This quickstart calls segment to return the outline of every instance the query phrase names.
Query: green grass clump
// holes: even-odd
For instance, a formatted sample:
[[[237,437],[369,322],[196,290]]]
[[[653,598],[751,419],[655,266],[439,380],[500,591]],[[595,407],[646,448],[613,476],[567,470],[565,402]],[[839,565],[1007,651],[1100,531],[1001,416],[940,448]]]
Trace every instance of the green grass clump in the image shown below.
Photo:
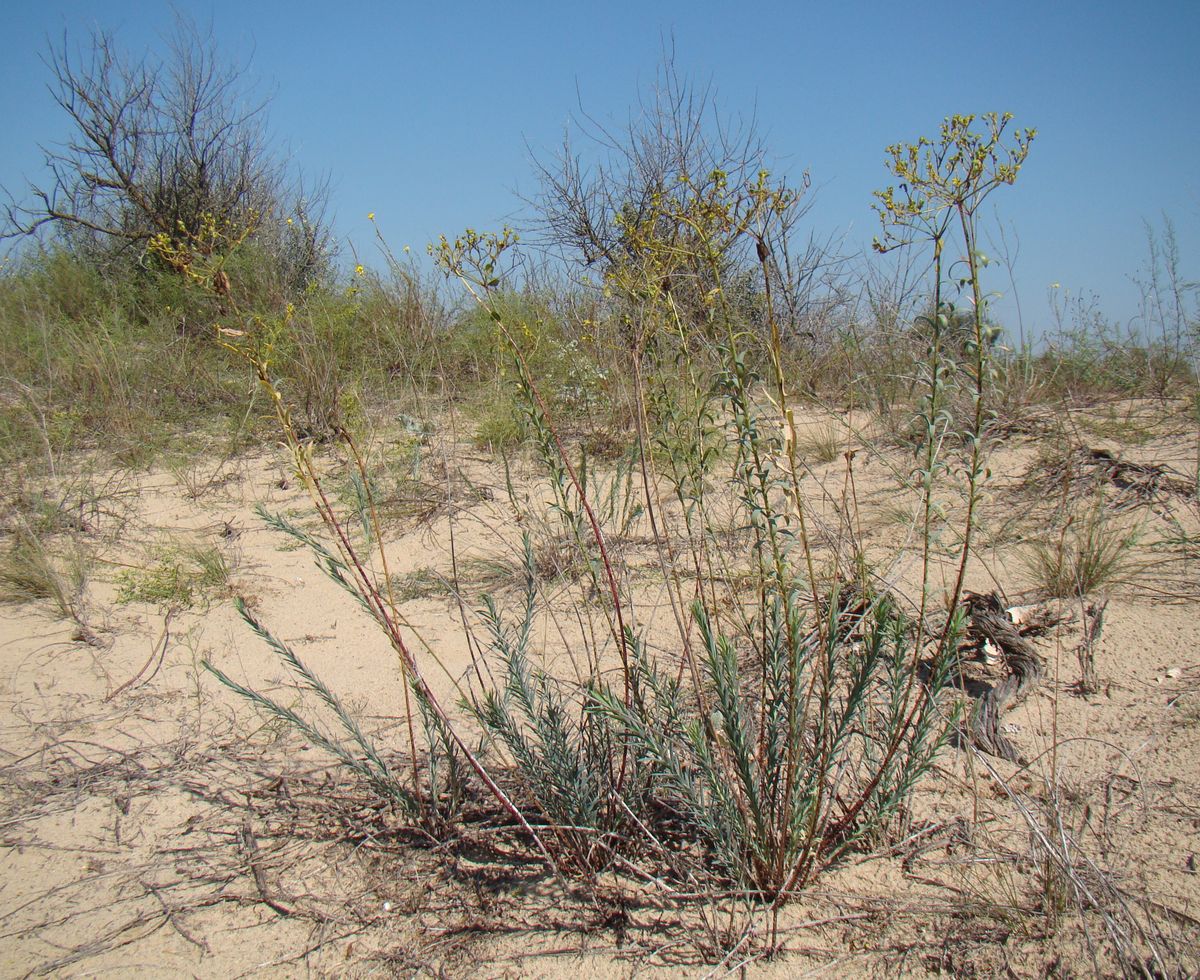
[[[811,464],[827,464],[841,457],[846,450],[847,444],[845,435],[833,425],[825,424],[804,432],[799,438],[797,450],[799,456]]]
[[[1133,561],[1133,550],[1139,538],[1137,529],[1121,529],[1114,524],[1102,501],[1098,501],[1090,510],[1069,520],[1054,539],[1034,542],[1026,556],[1026,563],[1039,591],[1050,597],[1080,597],[1128,581],[1136,570]]]
[[[498,391],[489,391],[488,396],[481,399],[473,408],[474,424],[473,443],[480,448],[499,453],[513,449],[525,439],[526,431],[516,406],[510,397]]]
[[[62,551],[56,553],[44,538],[36,534],[27,526],[21,526],[14,534],[6,551],[0,555],[0,602],[17,603],[49,599],[58,613],[65,618],[82,621],[83,598],[91,571],[92,557],[77,541],[67,542]]]
[[[452,595],[452,588],[445,578],[431,568],[423,567],[403,575],[393,576],[391,584],[391,593],[396,602],[401,603],[416,600]]]
[[[129,569],[117,575],[118,593],[117,598],[120,603],[141,602],[166,607],[188,608],[199,603],[205,603],[228,591],[232,570],[224,554],[215,546],[192,545],[165,549],[158,561],[145,569]]]

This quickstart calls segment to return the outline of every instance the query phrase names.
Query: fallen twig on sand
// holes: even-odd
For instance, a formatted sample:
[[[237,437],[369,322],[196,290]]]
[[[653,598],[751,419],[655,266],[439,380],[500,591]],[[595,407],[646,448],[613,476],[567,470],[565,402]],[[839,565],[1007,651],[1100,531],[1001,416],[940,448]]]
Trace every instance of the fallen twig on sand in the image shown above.
[[[273,895],[273,891],[269,886],[260,860],[257,839],[248,818],[242,822],[239,834],[239,844],[246,857],[255,881],[256,886],[265,904],[279,914],[286,917],[295,914],[292,908],[278,901]]]

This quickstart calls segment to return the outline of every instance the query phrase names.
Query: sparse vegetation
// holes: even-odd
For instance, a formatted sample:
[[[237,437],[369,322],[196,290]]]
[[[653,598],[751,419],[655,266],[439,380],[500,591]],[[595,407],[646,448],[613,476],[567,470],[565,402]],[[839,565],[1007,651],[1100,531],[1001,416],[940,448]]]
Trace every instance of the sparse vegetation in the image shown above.
[[[119,602],[141,602],[166,607],[189,607],[199,602],[207,602],[229,594],[231,569],[227,558],[216,545],[170,545],[159,549],[158,557],[146,568],[122,570],[117,576]]]
[[[1107,510],[1104,500],[1100,500],[1086,510],[1069,518],[1059,530],[1032,543],[1027,559],[1032,576],[1042,594],[1053,597],[1082,597],[1103,589],[1107,590],[1128,580],[1134,570],[1133,550],[1138,540],[1138,528],[1121,527]]]
[[[83,622],[85,589],[92,570],[93,558],[78,539],[67,538],[59,542],[61,549],[56,548],[24,522],[11,534],[7,549],[0,557],[0,601],[18,603],[42,599],[48,599],[57,613],[62,617]]]
[[[149,661],[108,698],[152,683],[185,616],[192,630],[220,599],[232,603],[270,662],[187,643],[216,684],[194,686],[195,703],[233,691],[278,740],[320,749],[346,771],[327,776],[342,795],[314,802],[312,840],[352,841],[385,868],[419,841],[451,882],[482,852],[561,885],[622,936],[646,895],[680,921],[655,925],[720,969],[789,950],[785,910],[858,861],[888,862],[897,880],[940,884],[911,870],[928,848],[965,851],[954,905],[1055,951],[1074,917],[1097,972],[1180,976],[1198,962],[1164,902],[1119,880],[1107,861],[1115,782],[1075,793],[1057,766],[1059,683],[1001,594],[1068,599],[1086,611],[1075,650],[1082,694],[1098,693],[1097,650],[1120,633],[1117,596],[1140,585],[1147,540],[1184,580],[1196,570],[1196,478],[1159,458],[1166,417],[1194,425],[1198,331],[1170,228],[1151,239],[1152,274],[1145,290],[1154,339],[1117,336],[1086,307],[1057,300],[1057,335],[1039,347],[1010,352],[987,304],[984,200],[1016,181],[1036,135],[1000,115],[947,117],[938,136],[888,148],[892,185],[876,193],[881,252],[904,248],[931,262],[919,287],[823,255],[797,234],[807,190],[772,176],[756,135],[705,125],[711,107],[672,77],[630,132],[606,136],[612,159],[590,174],[572,156],[540,166],[539,243],[560,249],[563,265],[534,273],[514,230],[443,237],[429,249],[449,287],[379,242],[386,269],[335,270],[323,229],[218,98],[218,176],[250,179],[201,194],[192,170],[149,197],[140,183],[93,174],[104,131],[60,160],[61,214],[45,190],[11,227],[59,226],[61,234],[0,272],[0,455],[7,508],[0,599],[44,603],[84,626],[85,590],[100,542],[80,543],[90,524],[24,489],[28,476],[60,483],[83,452],[144,473],[162,471],[210,525],[201,536],[177,530],[140,565],[120,552],[110,609],[147,603],[163,621]],[[90,68],[58,51],[51,64],[65,91],[98,91],[131,111],[159,159],[169,159],[175,111],[234,83],[192,39],[176,54],[199,72],[195,91],[157,90],[146,68],[121,69],[110,39],[101,35]],[[234,538],[252,532],[217,510],[250,507],[225,492],[245,448],[269,455],[282,443],[287,459],[257,503],[258,520],[316,561],[337,599],[297,574],[234,579]],[[313,592],[310,624],[285,641],[261,608],[284,586]],[[249,816],[235,835],[263,900],[283,918],[299,912],[265,885]],[[1033,750],[1052,758],[1040,789],[1011,765]],[[1023,697],[1049,709],[1051,732],[1032,711],[1013,729],[999,717]],[[303,780],[272,776],[292,827],[312,816],[287,794]],[[987,856],[992,825],[1023,828],[1033,842],[1018,854],[1010,836]],[[346,625],[345,596],[378,632],[376,646]],[[342,690],[368,662],[377,670],[359,691],[375,715]],[[138,263],[114,261],[113,237],[141,249]],[[835,263],[839,287],[822,296],[816,271]],[[310,509],[260,501],[303,489]],[[327,639],[340,647],[336,662],[302,650]],[[251,815],[271,822],[260,778]],[[73,120],[90,134],[88,108],[65,102]],[[992,631],[967,621],[986,607]]]

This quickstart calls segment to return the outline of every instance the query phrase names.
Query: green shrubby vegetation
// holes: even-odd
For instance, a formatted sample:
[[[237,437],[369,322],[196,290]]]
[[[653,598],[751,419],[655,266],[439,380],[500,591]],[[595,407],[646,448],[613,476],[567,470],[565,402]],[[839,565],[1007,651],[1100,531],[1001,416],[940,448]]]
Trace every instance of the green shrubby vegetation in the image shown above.
[[[679,885],[702,878],[739,887],[750,902],[776,906],[852,849],[882,840],[957,725],[958,707],[948,688],[963,623],[958,608],[983,470],[990,345],[979,300],[966,337],[948,329],[938,281],[913,399],[920,437],[924,586],[914,620],[901,611],[858,550],[850,564],[830,570],[816,558],[784,343],[773,296],[777,252],[799,196],[761,170],[742,184],[716,170],[700,179],[674,173],[673,194],[650,192],[635,223],[626,207],[614,219],[620,243],[604,273],[605,312],[589,325],[625,356],[626,400],[637,451],[617,507],[617,478],[606,493],[571,442],[571,417],[594,406],[607,372],[571,356],[579,349],[545,305],[516,291],[497,273],[518,246],[515,235],[466,233],[431,248],[441,268],[463,285],[480,312],[460,314],[446,330],[447,349],[474,386],[490,385],[508,397],[543,474],[548,505],[537,523],[524,515],[524,602],[515,621],[486,596],[477,642],[491,680],[469,681],[461,704],[486,733],[482,748],[469,745],[454,709],[438,698],[394,603],[393,584],[376,579],[367,554],[386,551],[367,472],[350,431],[336,429],[357,460],[356,505],[345,519],[332,509],[306,442],[305,412],[274,365],[296,311],[271,324],[244,316],[227,345],[250,365],[274,403],[280,428],[331,536],[328,544],[277,516],[271,523],[310,547],[327,573],[354,596],[388,636],[443,764],[472,769],[480,791],[512,816],[553,871],[584,877],[642,858],[669,836],[682,848],[665,873]],[[446,834],[457,818],[416,764],[410,776],[393,771],[367,745],[332,692],[258,621],[246,619],[320,697],[313,709],[340,719],[351,742],[328,742],[337,757],[351,761],[359,744],[368,761],[354,763],[430,833]],[[990,188],[1014,181],[1030,137],[1018,133],[1015,153],[999,149],[1005,121],[989,116],[990,139],[973,135],[970,118],[957,118],[943,130],[941,145],[970,159],[960,178],[955,161],[929,178],[944,213],[976,209]],[[629,526],[632,486],[655,523],[661,576],[678,630],[677,657],[652,655],[639,624],[637,601],[611,550]],[[935,628],[927,619],[933,539],[943,518],[932,504],[951,466],[967,472],[967,510],[948,607],[956,611]],[[574,656],[576,681],[551,675],[534,637],[536,617],[560,615],[550,589],[575,595],[566,614],[589,622]],[[761,330],[747,330],[744,309],[724,297],[724,282],[739,254],[753,254],[763,275]],[[313,722],[214,670],[222,682],[308,733]],[[900,230],[924,231],[925,211],[908,211],[888,194],[888,221]],[[934,227],[934,246],[953,233],[971,247],[977,225]],[[728,546],[727,493],[743,546]],[[971,411],[948,413],[951,395],[967,398]],[[200,271],[193,278],[213,288],[216,274]],[[972,360],[966,370],[951,366],[952,354]],[[348,533],[355,513],[363,534]]]
[[[0,455],[8,460],[100,446],[148,462],[166,441],[164,429],[195,430],[210,438],[245,437],[261,420],[262,406],[246,415],[256,388],[239,361],[212,340],[228,316],[228,299],[197,289],[174,269],[149,261],[117,274],[56,245],[23,251],[0,270],[0,433]],[[513,392],[513,358],[489,313],[449,301],[443,285],[414,268],[401,277],[373,272],[328,275],[293,292],[278,280],[268,258],[249,246],[224,264],[239,308],[263,319],[287,318],[275,349],[276,369],[310,436],[325,440],[358,409],[433,395],[459,402],[480,445],[513,448],[526,433]],[[637,312],[566,281],[549,288],[509,286],[499,305],[548,401],[574,434],[593,434],[600,423],[620,442],[633,431],[631,377],[621,364]],[[1013,422],[1036,405],[1058,402],[1082,404],[1112,397],[1178,398],[1195,387],[1194,341],[1123,333],[1096,319],[1068,326],[1018,350],[1002,332],[995,346],[993,408]],[[913,307],[891,311],[897,319],[862,320],[859,310],[838,309],[821,346],[790,324],[783,329],[779,355],[795,390],[818,404],[873,411],[900,432],[920,397],[911,366],[929,350],[928,317]],[[684,405],[697,384],[710,386],[720,351],[711,338],[671,328],[644,338],[662,369],[642,380],[665,387],[656,397],[663,405]],[[757,371],[769,363],[761,327],[744,333],[744,355]],[[674,315],[716,327],[721,311],[697,317],[676,303]]]

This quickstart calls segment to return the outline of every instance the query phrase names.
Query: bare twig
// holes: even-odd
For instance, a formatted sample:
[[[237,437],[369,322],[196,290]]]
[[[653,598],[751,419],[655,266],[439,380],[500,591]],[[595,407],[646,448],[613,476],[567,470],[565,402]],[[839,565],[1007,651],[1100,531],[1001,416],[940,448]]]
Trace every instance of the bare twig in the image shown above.
[[[246,857],[253,875],[257,889],[265,904],[282,916],[291,916],[295,914],[294,910],[276,899],[268,883],[262,866],[258,843],[249,819],[247,818],[242,824],[239,834],[239,844],[243,853]]]

